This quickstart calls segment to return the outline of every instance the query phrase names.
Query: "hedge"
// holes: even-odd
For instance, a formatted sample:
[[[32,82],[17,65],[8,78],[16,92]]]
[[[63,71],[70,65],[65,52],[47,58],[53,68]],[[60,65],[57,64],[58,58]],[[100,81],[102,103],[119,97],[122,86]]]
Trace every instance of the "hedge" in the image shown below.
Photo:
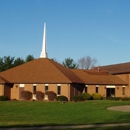
[[[36,91],[36,99],[39,100],[43,100],[44,98],[44,93],[40,91]]]
[[[22,91],[21,93],[22,97],[24,100],[28,100],[32,99],[32,93],[29,91]]]
[[[84,100],[91,100],[92,98],[92,96],[88,93],[82,93],[81,95]]]
[[[0,101],[5,101],[9,100],[8,96],[6,96],[2,95],[1,97],[0,95]]]
[[[77,96],[73,96],[72,100],[76,102],[79,101],[83,101],[83,99],[81,95]]]
[[[51,91],[46,91],[48,92],[44,92],[46,93],[44,94],[48,96],[48,100],[53,101],[55,100],[57,96],[55,92]]]
[[[68,101],[68,98],[66,96],[62,95],[58,96],[56,98],[57,101]]]
[[[93,99],[96,100],[100,100],[104,98],[100,95],[102,94],[97,93],[93,93],[92,96]]]

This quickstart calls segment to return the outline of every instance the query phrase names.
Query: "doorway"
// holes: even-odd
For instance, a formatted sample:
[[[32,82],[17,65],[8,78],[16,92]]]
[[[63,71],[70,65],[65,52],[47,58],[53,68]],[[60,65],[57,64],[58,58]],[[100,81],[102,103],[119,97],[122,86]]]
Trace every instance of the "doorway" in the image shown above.
[[[107,89],[106,93],[107,97],[115,97],[115,88],[107,88]]]

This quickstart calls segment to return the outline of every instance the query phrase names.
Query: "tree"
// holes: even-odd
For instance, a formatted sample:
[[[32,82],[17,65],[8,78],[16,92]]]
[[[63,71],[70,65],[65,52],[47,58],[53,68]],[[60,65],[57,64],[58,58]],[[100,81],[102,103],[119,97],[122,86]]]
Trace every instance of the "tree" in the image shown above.
[[[97,63],[97,59],[93,58],[90,57],[90,56],[86,56],[82,58],[81,57],[78,61],[78,64],[80,69],[92,69],[95,65]]]
[[[13,66],[14,67],[15,67],[24,63],[26,62],[21,58],[19,57],[16,59],[15,60]]]
[[[25,60],[25,62],[28,62],[34,60],[34,56],[32,55],[28,55]]]
[[[19,58],[15,59],[14,57],[8,56],[4,56],[2,59],[0,56],[0,72],[4,71],[11,68],[15,67],[29,61],[34,60],[34,59],[33,55],[28,55],[24,61],[22,58]]]
[[[74,62],[74,60],[70,58],[66,58],[62,63],[62,65],[68,68],[73,68],[71,69],[75,68],[78,68],[78,64]]]
[[[1,71],[3,71],[9,69],[13,67],[14,59],[14,57],[6,56],[2,57],[4,58],[0,58],[1,66]]]
[[[0,72],[4,70],[3,66],[4,62],[3,64],[3,58],[0,57]]]
[[[61,63],[55,58],[51,58],[51,60],[56,61],[54,62]]]

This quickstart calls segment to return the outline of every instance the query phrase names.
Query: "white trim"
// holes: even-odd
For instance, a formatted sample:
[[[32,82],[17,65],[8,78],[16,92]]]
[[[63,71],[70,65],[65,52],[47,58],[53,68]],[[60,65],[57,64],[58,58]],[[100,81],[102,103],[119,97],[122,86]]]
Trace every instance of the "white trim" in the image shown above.
[[[115,88],[115,86],[113,85],[107,85],[106,88]]]
[[[33,84],[33,86],[37,86],[37,84]]]
[[[99,85],[96,85],[96,87],[99,87]]]
[[[122,87],[126,87],[124,84]]]
[[[57,84],[57,86],[61,86],[61,84]]]
[[[25,87],[25,84],[20,84],[20,87]]]
[[[47,100],[48,100],[48,95],[45,95],[44,99]]]
[[[49,84],[45,84],[45,86],[49,86]]]
[[[33,94],[33,100],[36,100],[36,94]]]
[[[88,87],[88,85],[85,85],[85,87]]]

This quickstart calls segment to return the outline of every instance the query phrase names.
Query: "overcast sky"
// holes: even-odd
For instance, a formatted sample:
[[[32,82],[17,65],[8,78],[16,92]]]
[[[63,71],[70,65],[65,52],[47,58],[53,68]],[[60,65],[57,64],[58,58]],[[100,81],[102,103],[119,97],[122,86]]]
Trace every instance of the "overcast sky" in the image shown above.
[[[54,58],[58,60],[56,61],[62,62],[64,59],[69,57],[74,59],[76,63],[76,61],[80,58],[88,55],[98,60],[98,65],[104,65],[115,64],[125,62],[130,62],[130,0],[0,0],[0,57],[6,56],[19,57],[25,58],[29,54],[33,55],[35,58],[39,58],[41,51],[42,47],[43,25],[46,21],[47,37],[47,50],[49,58]]]

